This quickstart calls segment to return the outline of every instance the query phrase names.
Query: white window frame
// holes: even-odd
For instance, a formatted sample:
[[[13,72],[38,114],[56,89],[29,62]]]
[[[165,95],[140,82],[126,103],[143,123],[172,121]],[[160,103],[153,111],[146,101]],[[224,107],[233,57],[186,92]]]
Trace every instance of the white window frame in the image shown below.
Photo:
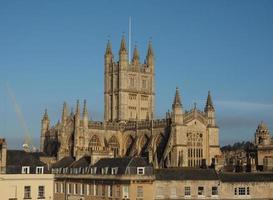
[[[108,167],[103,167],[105,168],[101,168],[101,173],[102,175],[106,175],[108,172]]]
[[[97,196],[98,194],[96,192],[97,185],[94,183],[93,188],[93,196]]]
[[[84,188],[84,184],[80,184],[80,195],[84,195],[84,191],[83,193],[84,189],[83,186]]]
[[[198,189],[197,191],[198,193],[198,197],[204,197],[205,195],[205,190],[204,186],[198,186],[197,190]],[[201,193],[203,194],[199,194],[199,191],[203,192]],[[199,190],[199,188],[202,188],[202,190]]]
[[[86,184],[86,194],[89,195],[90,195],[90,185],[88,184]]]
[[[137,167],[137,174],[140,175],[144,175],[145,173],[145,167]],[[141,173],[141,171],[142,171],[142,172]]]
[[[137,186],[137,199],[143,199],[144,197],[144,190],[143,186]]]
[[[250,195],[250,188],[248,185],[247,187],[241,186],[236,186],[238,187],[234,187],[234,196],[241,197],[249,197]]]
[[[61,185],[60,189],[60,193],[64,193],[64,183],[60,183],[60,187]]]
[[[36,169],[36,174],[43,174],[44,172],[44,167],[42,166],[37,166]]]
[[[31,186],[29,185],[25,186],[24,187],[24,199],[31,199]],[[29,190],[26,194],[26,189],[28,186]],[[27,194],[29,195],[26,195]]]
[[[219,193],[218,187],[216,186],[212,186],[212,192],[211,193],[212,197],[218,197]],[[217,194],[213,194],[213,190],[214,192],[213,188],[216,188],[217,193],[216,191]]]
[[[245,187],[238,187],[238,195],[241,196],[246,196],[247,192]]]
[[[57,186],[58,182],[55,182],[54,187],[55,185],[54,189],[55,193],[58,193],[58,188],[57,190],[58,186],[58,184]]]
[[[67,183],[67,193],[70,194],[73,192],[71,191],[72,189],[72,183]],[[71,188],[70,189],[70,187],[71,187]]]
[[[22,174],[29,174],[30,172],[30,166],[22,166]]]
[[[38,188],[38,199],[45,199],[45,186],[43,185],[39,185]],[[40,196],[40,187],[44,188],[43,189],[43,190],[42,193],[43,191],[43,196]]]
[[[129,195],[129,185],[123,185],[122,188],[122,198],[125,199],[129,199],[130,198]]]
[[[109,198],[113,197],[113,185],[108,185],[108,197],[111,197]]]
[[[191,187],[189,186],[185,186],[184,189],[184,193],[185,197],[191,197]],[[187,191],[187,195],[186,193]],[[189,195],[188,193],[189,191]]]
[[[77,185],[78,184],[74,183],[74,194],[76,195],[78,191],[77,190]]]
[[[113,167],[115,168],[111,168],[111,173],[112,175],[116,175],[118,171],[118,167]]]

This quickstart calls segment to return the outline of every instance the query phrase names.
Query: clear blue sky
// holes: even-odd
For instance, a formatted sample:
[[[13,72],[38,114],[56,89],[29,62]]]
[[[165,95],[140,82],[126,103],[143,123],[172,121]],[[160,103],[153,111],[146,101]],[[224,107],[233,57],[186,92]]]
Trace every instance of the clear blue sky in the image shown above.
[[[208,90],[211,90],[216,109],[217,121],[220,128],[220,137],[221,145],[241,140],[251,140],[258,123],[263,119],[268,125],[273,133],[273,1],[184,1],[180,0],[174,1],[134,1],[130,0],[118,1],[72,1],[68,0],[58,1],[12,1],[0,1],[0,136],[8,138],[9,148],[17,148],[21,146],[24,131],[17,117],[12,103],[5,86],[7,82],[15,95],[33,139],[37,143],[40,133],[40,121],[44,108],[47,107],[51,119],[54,123],[60,118],[62,104],[65,99],[70,105],[75,105],[76,99],[87,100],[92,119],[102,119],[103,111],[103,57],[108,35],[110,35],[116,59],[123,31],[128,34],[128,17],[132,16],[133,28],[132,41],[137,43],[142,61],[146,53],[148,40],[151,36],[156,57],[156,115],[161,118],[166,111],[170,109],[176,86],[180,88],[184,109],[190,109],[195,101],[199,108],[203,109]]]

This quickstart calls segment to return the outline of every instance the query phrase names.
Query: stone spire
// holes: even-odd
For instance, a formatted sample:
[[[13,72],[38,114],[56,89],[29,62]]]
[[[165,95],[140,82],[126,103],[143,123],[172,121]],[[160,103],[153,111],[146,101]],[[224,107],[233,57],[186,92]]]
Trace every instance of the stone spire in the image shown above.
[[[75,114],[80,116],[80,105],[79,100],[77,100],[76,111],[76,113]]]
[[[205,108],[204,110],[207,116],[208,121],[208,125],[214,127],[216,126],[215,115],[215,111],[212,100],[211,95],[209,90],[208,95]]]
[[[172,106],[172,122],[176,124],[182,125],[183,123],[183,114],[182,105],[181,101],[178,86],[176,89],[174,100]]]
[[[215,111],[212,100],[211,95],[209,90],[208,93],[206,104],[204,111],[206,112],[211,111]]]
[[[128,56],[126,46],[125,36],[123,34],[122,38],[119,52],[119,70],[125,70],[128,66]]]
[[[108,40],[106,49],[105,53],[105,57],[107,55],[112,55],[110,56],[114,55],[112,53],[112,49],[110,40]]]
[[[176,87],[176,90],[174,100],[172,105],[173,109],[175,107],[182,107],[182,105],[181,101],[178,87]]]
[[[83,126],[84,128],[88,128],[89,116],[87,107],[87,103],[85,99],[84,101],[83,114]]]
[[[75,126],[78,127],[80,126],[80,117],[81,119],[80,112],[80,104],[78,99],[77,102],[75,116]]]
[[[87,102],[85,98],[84,102],[83,113],[83,117],[87,115],[88,116]]]
[[[44,145],[46,134],[46,133],[49,129],[50,125],[50,121],[47,111],[47,110],[46,108],[41,122],[41,130],[40,145],[40,151],[43,152],[44,150]]]
[[[62,117],[62,122],[65,122],[68,116],[68,109],[67,104],[65,101],[63,104]]]
[[[150,41],[148,45],[148,48],[146,58],[146,62],[151,71],[154,71],[154,54],[151,41]]]
[[[46,108],[44,112],[43,119],[41,120],[46,121],[46,120],[49,121],[49,118],[48,113]]]
[[[139,64],[139,53],[136,45],[134,48],[134,49],[132,61],[132,63],[136,65],[137,64]]]
[[[123,34],[120,47],[119,54],[125,53],[126,55],[127,53],[126,42],[125,37]]]
[[[153,42],[149,41],[147,55],[147,57],[154,57],[153,46],[152,48],[152,43]]]

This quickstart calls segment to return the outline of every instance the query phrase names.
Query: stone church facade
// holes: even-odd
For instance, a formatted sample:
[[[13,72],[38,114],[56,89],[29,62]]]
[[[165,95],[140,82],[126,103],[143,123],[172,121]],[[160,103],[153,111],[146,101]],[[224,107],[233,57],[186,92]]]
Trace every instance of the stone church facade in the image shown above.
[[[62,115],[60,121],[56,124],[50,127],[50,120],[46,110],[41,123],[41,143],[40,150],[44,152],[49,156],[56,156],[58,160],[68,156],[72,156],[78,159],[84,156],[90,156],[92,164],[101,158],[108,157],[141,156],[146,157],[153,166],[157,168],[167,167],[188,166],[192,166],[196,167],[201,165],[203,159],[209,165],[215,157],[220,154],[219,141],[219,129],[216,124],[215,113],[210,92],[208,95],[205,107],[203,111],[199,110],[196,106],[189,111],[184,110],[178,88],[176,88],[174,99],[171,112],[167,112],[165,118],[161,119],[154,119],[155,81],[155,72],[154,54],[151,42],[148,45],[148,50],[144,63],[140,63],[138,51],[135,46],[132,60],[129,63],[125,38],[122,37],[118,61],[114,60],[110,41],[108,42],[105,53],[104,92],[104,122],[90,120],[86,102],[84,101],[82,110],[78,100],[75,112],[70,112],[66,103],[63,104]]]

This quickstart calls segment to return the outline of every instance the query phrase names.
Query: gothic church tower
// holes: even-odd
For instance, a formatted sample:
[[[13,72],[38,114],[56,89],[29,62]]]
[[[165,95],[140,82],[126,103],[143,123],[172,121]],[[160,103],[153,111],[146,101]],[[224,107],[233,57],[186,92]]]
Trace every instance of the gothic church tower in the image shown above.
[[[119,61],[115,63],[110,42],[108,41],[105,54],[105,68],[104,79],[105,83],[104,100],[104,121],[118,121],[137,120],[152,119],[154,111],[154,99],[155,95],[154,86],[154,55],[151,42],[149,42],[146,58],[143,65],[140,63],[138,50],[137,47],[134,48],[133,57],[131,62],[128,61],[128,57],[125,38],[123,35],[121,42],[119,53]]]

